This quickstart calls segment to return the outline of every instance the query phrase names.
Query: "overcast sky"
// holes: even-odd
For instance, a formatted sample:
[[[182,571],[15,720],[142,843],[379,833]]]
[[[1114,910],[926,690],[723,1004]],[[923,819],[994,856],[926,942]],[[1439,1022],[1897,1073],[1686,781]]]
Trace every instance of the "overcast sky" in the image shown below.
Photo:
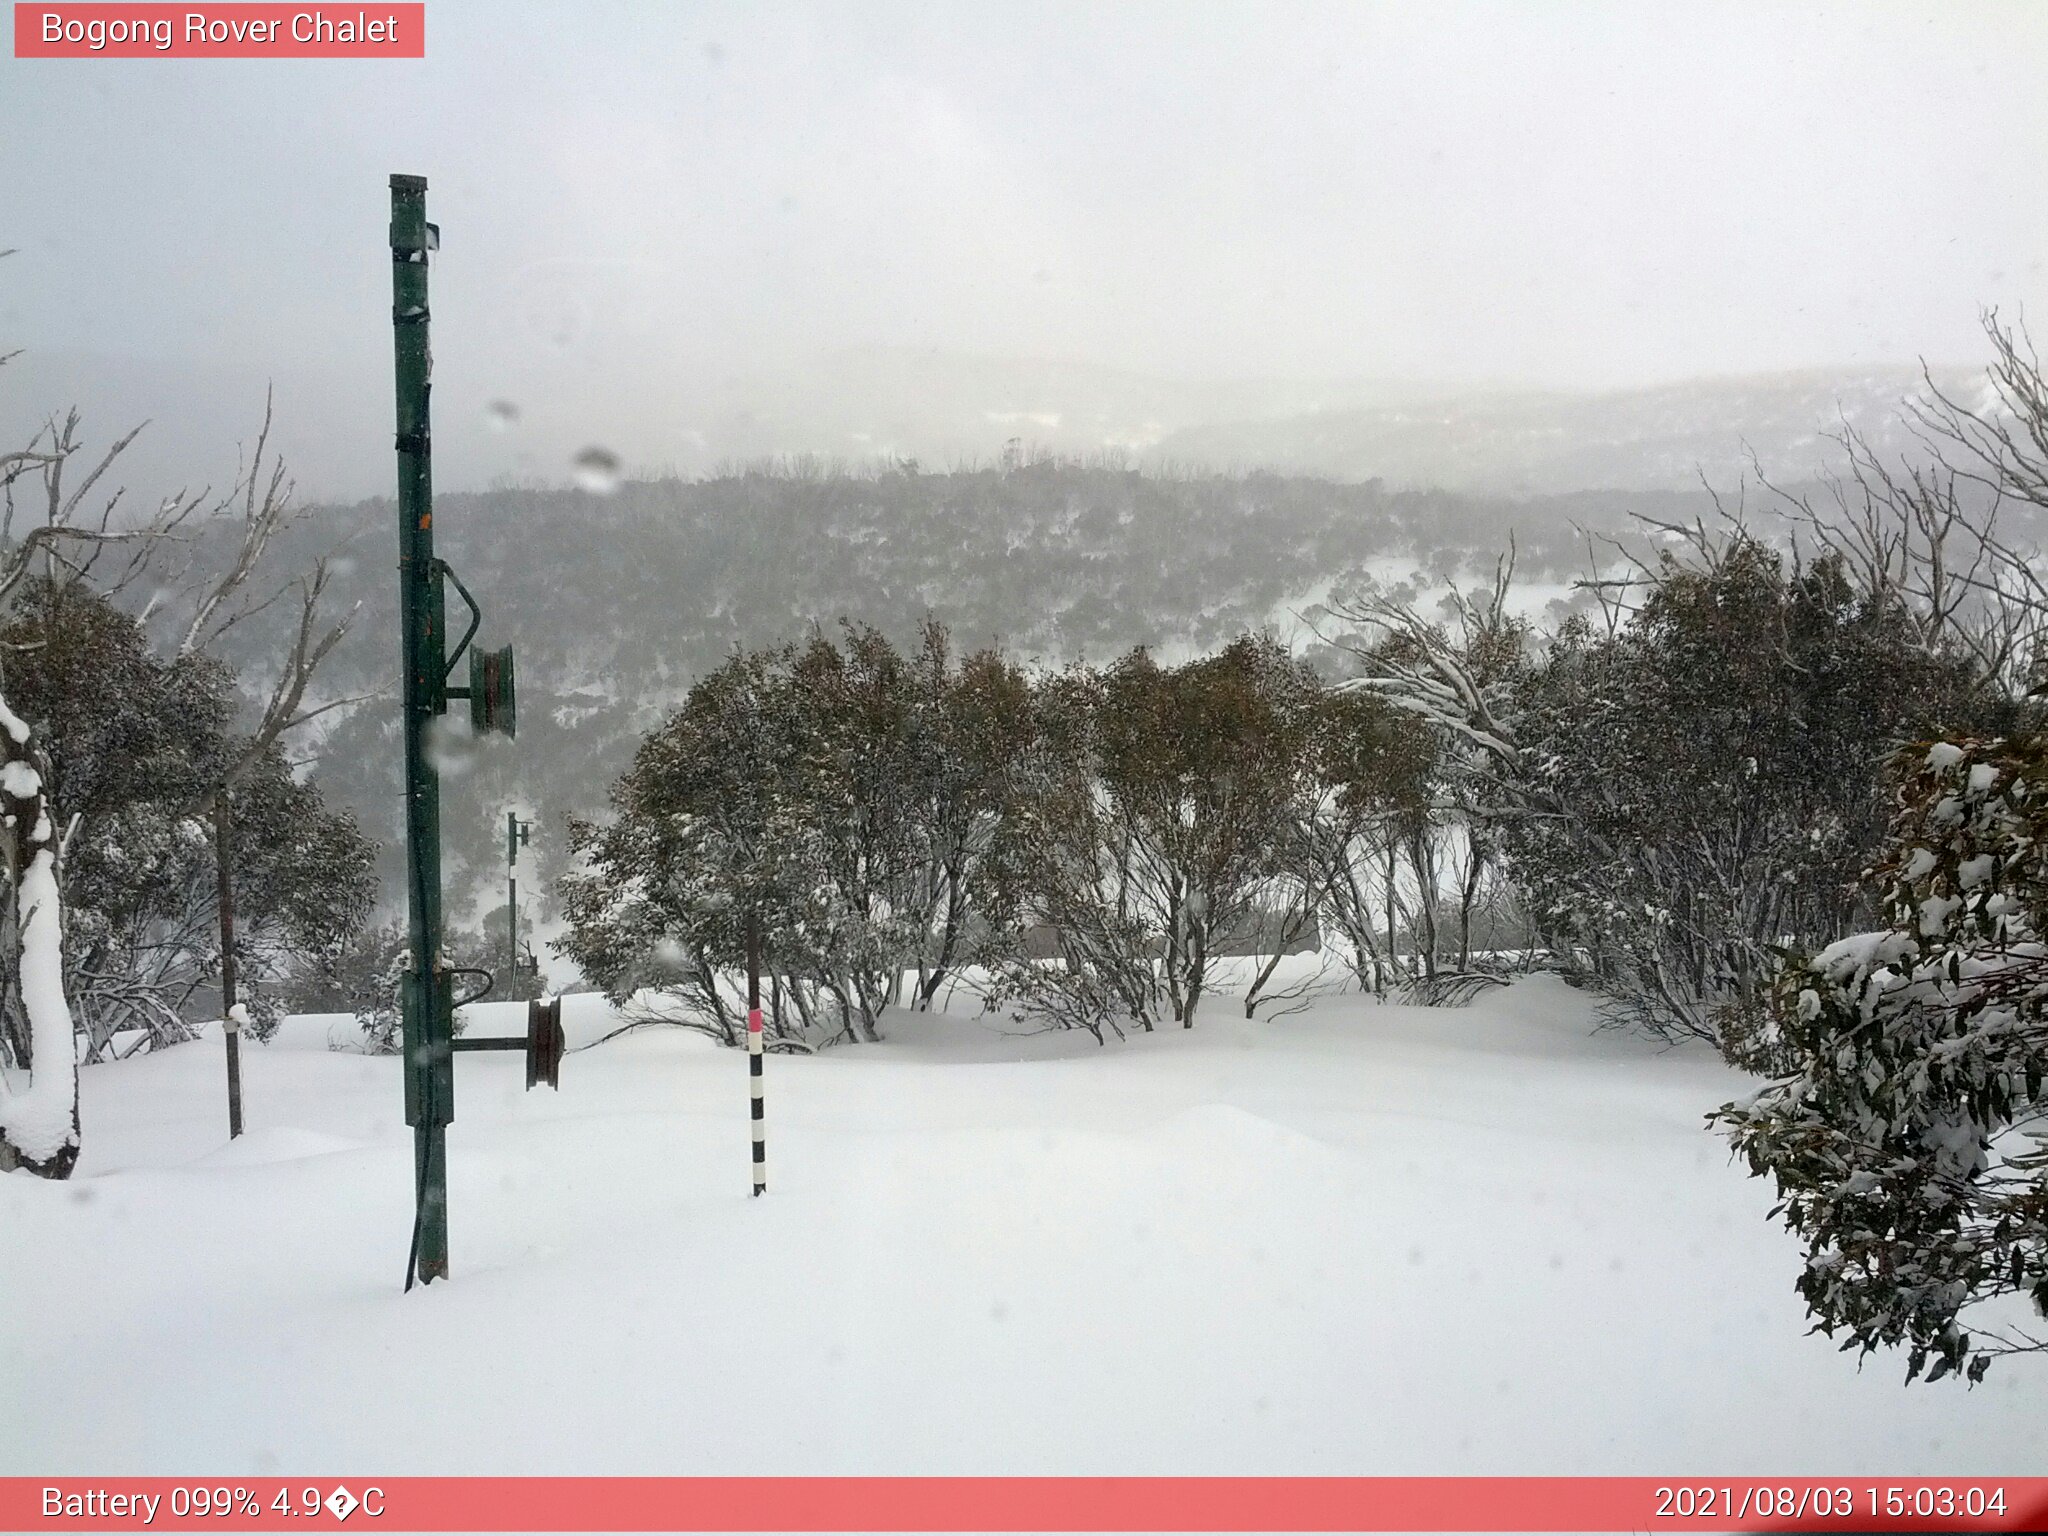
[[[91,413],[144,409],[239,435],[265,376],[278,379],[290,440],[318,491],[363,492],[388,480],[388,442],[352,477],[365,424],[389,417],[387,173],[424,173],[445,244],[433,279],[438,405],[471,421],[496,396],[644,462],[741,381],[872,344],[1093,363],[1175,378],[1393,378],[1609,387],[1709,373],[1980,359],[1979,306],[2038,307],[2048,275],[2048,7],[2040,4],[1429,4],[1018,3],[472,4],[430,0],[425,61],[0,61],[0,248],[0,348],[26,346],[43,370],[0,372],[6,425],[61,404],[22,391],[67,388]],[[468,444],[458,473],[473,482],[512,468],[509,452]]]

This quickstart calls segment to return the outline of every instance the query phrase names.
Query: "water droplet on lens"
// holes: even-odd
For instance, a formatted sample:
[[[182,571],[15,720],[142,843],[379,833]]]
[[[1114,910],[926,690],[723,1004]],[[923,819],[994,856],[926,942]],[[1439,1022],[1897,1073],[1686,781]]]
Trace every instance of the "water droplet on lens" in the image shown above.
[[[594,494],[609,494],[617,489],[620,479],[620,462],[617,456],[603,447],[591,446],[579,453],[573,461],[576,482],[581,488]]]
[[[499,399],[488,403],[485,409],[487,422],[494,431],[507,432],[518,423],[519,416],[518,407],[510,401]]]
[[[437,717],[429,722],[425,744],[425,755],[430,766],[443,777],[460,777],[474,767],[477,742],[466,730],[457,730],[447,717]]]

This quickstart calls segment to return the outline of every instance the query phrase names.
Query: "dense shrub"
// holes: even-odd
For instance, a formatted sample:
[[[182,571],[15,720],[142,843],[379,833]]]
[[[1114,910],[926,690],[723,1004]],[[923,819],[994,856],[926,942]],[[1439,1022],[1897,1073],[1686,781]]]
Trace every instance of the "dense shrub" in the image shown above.
[[[2042,1346],[2005,1318],[1990,1314],[1974,1334],[1966,1324],[2000,1296],[2026,1296],[2037,1315],[2048,1316],[2048,919],[2048,746],[2038,737],[1913,747],[1892,832],[1873,876],[1881,884],[1884,925],[1791,960],[1777,980],[1760,1046],[1790,1069],[1753,1099],[1718,1112],[1753,1171],[1776,1181],[1781,1218],[1807,1245],[1799,1287],[1820,1329],[1867,1354],[1884,1345],[1908,1349],[1908,1378],[1961,1372],[1975,1382],[1996,1354]]]
[[[1852,584],[1836,559],[1798,566],[1748,537],[1735,536],[1700,565],[1667,559],[1640,604],[1612,634],[1570,622],[1516,682],[1516,740],[1521,754],[1523,813],[1499,819],[1501,845],[1533,915],[1556,952],[1593,975],[1625,1016],[1655,1032],[1720,1040],[1763,1004],[1781,947],[1821,945],[1869,917],[1855,878],[1876,853],[1886,819],[1883,762],[1895,744],[1930,731],[1987,723],[1966,659],[1928,650],[1900,608]]]

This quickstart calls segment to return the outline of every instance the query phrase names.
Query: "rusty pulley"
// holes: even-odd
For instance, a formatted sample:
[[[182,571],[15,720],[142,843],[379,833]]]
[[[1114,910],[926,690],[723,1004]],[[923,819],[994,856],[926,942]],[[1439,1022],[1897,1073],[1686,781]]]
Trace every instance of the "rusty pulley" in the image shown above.
[[[509,645],[494,651],[470,650],[469,696],[472,726],[476,734],[496,733],[509,737],[516,736],[516,704],[513,651]]]
[[[565,1051],[565,1036],[561,1022],[561,999],[555,998],[529,1000],[526,1051],[526,1085],[529,1090],[541,1083],[558,1090],[560,1064]]]

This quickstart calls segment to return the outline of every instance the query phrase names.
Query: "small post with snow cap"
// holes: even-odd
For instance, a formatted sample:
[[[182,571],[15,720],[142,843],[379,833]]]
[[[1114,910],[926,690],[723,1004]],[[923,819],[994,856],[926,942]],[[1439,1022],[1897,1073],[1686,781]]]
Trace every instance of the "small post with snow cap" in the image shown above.
[[[752,1147],[752,1194],[757,1197],[766,1190],[764,1096],[764,1024],[760,995],[760,936],[758,916],[750,913],[747,924],[748,999],[747,1035],[749,1058],[750,1112]]]

